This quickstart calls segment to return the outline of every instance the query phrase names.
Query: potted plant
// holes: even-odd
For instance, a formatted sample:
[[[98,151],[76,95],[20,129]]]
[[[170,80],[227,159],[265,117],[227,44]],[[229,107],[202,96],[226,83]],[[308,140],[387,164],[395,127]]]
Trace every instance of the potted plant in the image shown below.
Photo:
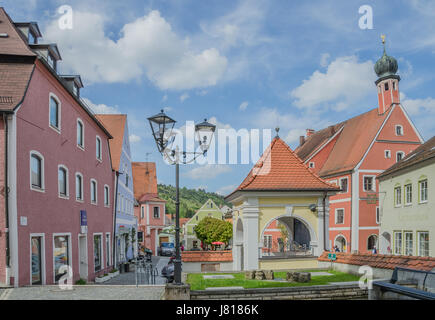
[[[101,275],[95,278],[95,282],[98,283],[102,283],[109,280],[111,278],[107,273],[103,275]]]

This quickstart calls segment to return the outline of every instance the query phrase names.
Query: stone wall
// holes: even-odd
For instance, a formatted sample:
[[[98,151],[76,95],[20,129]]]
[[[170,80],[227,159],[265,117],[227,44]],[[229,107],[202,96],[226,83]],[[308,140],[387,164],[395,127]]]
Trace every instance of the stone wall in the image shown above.
[[[367,299],[368,295],[367,289],[360,289],[358,285],[351,284],[353,285],[326,285],[318,286],[296,287],[267,288],[245,289],[213,290],[190,291],[190,297],[191,300],[268,300],[338,300],[363,299]]]

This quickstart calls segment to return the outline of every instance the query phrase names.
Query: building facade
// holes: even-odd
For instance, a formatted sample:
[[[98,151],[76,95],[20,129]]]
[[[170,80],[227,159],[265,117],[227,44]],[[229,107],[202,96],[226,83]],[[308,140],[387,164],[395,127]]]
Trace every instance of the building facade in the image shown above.
[[[56,45],[37,44],[37,40],[41,35],[36,23],[26,23],[14,24],[4,10],[0,8],[0,33],[8,35],[0,39],[0,74],[4,75],[0,81],[0,94],[2,98],[0,107],[1,123],[2,185],[0,219],[1,223],[0,238],[1,256],[0,263],[0,282],[17,286],[61,283],[72,277],[73,283],[81,278],[90,282],[98,275],[111,269],[113,265],[111,250],[113,233],[113,176],[109,148],[110,134],[82,102],[79,97],[79,76],[62,76],[57,73],[56,65],[60,57]]]
[[[115,170],[114,188],[115,222],[114,234],[115,234],[114,250],[115,264],[118,265],[134,258],[137,254],[137,234],[138,226],[137,219],[134,214],[134,204],[135,200],[133,191],[132,166],[127,117],[125,114],[100,114],[96,115],[97,119],[103,123],[113,137],[110,141],[110,149],[113,169]]]
[[[196,213],[193,217],[188,220],[184,225],[183,232],[183,243],[186,250],[197,249],[202,248],[201,242],[196,236],[194,229],[196,225],[206,217],[211,217],[216,219],[223,220],[224,219],[224,215],[220,208],[209,198]]]
[[[375,71],[379,79],[375,82],[378,96],[378,107],[355,117],[318,131],[307,129],[307,135],[301,137],[300,146],[295,150],[300,158],[316,173],[328,182],[334,183],[343,190],[330,198],[330,208],[329,235],[331,248],[337,246],[340,251],[351,252],[370,252],[375,247],[379,248],[378,240],[380,227],[379,216],[379,186],[376,177],[385,170],[406,156],[424,141],[400,102],[399,82],[400,78],[396,73],[398,68],[397,61],[392,57],[388,56],[384,49],[384,54],[375,65]]]
[[[168,242],[166,238],[159,238],[159,235],[166,226],[165,204],[165,200],[159,198],[158,195],[156,169],[155,163],[151,162],[133,162],[134,195],[136,200],[135,215],[138,219],[139,237],[142,241],[140,245],[152,250],[153,255],[157,255],[159,246],[161,242]]]
[[[428,256],[435,257],[435,217],[434,213],[435,201],[435,152],[435,136],[411,153],[401,161],[388,169],[378,177],[380,184],[380,220],[381,224],[380,237],[380,253],[411,256]]]
[[[340,189],[326,182],[312,172],[292,150],[277,135],[257,163],[239,187],[225,199],[233,204],[233,270],[247,270],[268,269],[275,270],[309,268],[317,268],[317,258],[324,250],[328,250],[329,197]],[[288,233],[288,243],[293,244],[298,243],[302,248],[291,246],[281,251],[269,252],[264,249],[264,239],[272,225],[276,225],[276,221],[284,225]]]

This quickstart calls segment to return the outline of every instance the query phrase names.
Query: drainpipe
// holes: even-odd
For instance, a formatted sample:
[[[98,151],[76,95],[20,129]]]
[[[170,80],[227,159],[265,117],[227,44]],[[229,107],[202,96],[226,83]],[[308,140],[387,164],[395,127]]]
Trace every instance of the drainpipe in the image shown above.
[[[324,214],[323,221],[323,235],[324,251],[326,251],[326,231],[327,233],[326,226],[326,202],[327,192],[324,193],[323,202],[323,216]]]
[[[117,171],[115,171],[115,193],[114,202],[113,227],[113,246],[112,251],[113,256],[112,258],[113,264],[115,267],[116,251],[116,224],[117,208],[117,204],[118,186],[119,172]],[[116,262],[118,262],[117,259]]]
[[[5,180],[4,186],[5,208],[5,227],[7,228],[7,232],[5,232],[6,242],[6,254],[5,252],[6,267],[10,267],[10,250],[9,227],[9,203],[8,198],[9,198],[8,175],[8,127],[7,114],[3,113],[3,119],[5,131],[5,135],[4,140],[5,138],[4,159],[4,168],[5,172],[4,173],[4,182]]]

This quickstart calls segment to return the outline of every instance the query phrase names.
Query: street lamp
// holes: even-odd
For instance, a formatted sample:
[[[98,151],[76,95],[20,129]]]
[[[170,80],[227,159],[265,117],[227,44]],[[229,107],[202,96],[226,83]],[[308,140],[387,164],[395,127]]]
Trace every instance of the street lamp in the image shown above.
[[[201,152],[192,152],[180,151],[178,147],[172,148],[175,137],[172,132],[176,121],[171,118],[164,113],[164,109],[158,114],[148,118],[151,127],[152,133],[157,145],[159,151],[171,164],[175,164],[176,172],[176,215],[175,238],[176,257],[174,261],[174,278],[175,284],[180,285],[181,283],[181,266],[180,245],[179,202],[179,166],[180,162],[184,164],[190,163],[194,161],[200,156],[205,156],[210,146],[216,126],[208,122],[207,119],[195,126],[195,132]]]

